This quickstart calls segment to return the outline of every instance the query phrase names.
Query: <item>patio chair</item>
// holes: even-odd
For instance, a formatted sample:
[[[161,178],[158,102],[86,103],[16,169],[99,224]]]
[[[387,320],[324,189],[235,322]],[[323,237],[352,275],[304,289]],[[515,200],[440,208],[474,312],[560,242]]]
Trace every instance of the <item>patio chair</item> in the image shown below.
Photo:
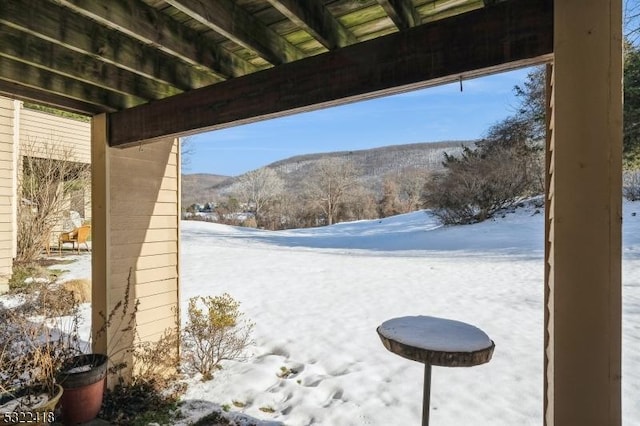
[[[91,234],[91,225],[84,225],[79,227],[78,227],[71,231],[62,233],[59,237],[58,243],[59,247],[59,254],[61,254],[62,245],[65,243],[72,243],[72,250],[75,249],[75,245],[77,242],[77,253],[80,254],[80,244],[84,243],[87,248],[87,251],[91,251],[87,242],[88,238]]]

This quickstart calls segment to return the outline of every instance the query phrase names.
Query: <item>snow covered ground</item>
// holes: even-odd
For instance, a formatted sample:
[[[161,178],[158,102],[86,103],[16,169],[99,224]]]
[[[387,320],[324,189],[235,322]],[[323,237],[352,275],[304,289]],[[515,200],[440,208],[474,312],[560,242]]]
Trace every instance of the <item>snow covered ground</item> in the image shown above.
[[[423,375],[423,366],[386,351],[376,333],[376,327],[389,318],[411,315],[428,315],[468,322],[485,331],[497,346],[490,363],[470,368],[433,368],[430,421],[435,425],[542,425],[543,348],[543,210],[528,205],[483,224],[442,228],[427,212],[416,212],[380,220],[343,223],[329,227],[272,232],[200,222],[182,222],[182,305],[192,296],[228,293],[241,302],[241,310],[256,323],[255,340],[246,362],[229,362],[208,383],[193,378],[184,397],[184,424],[224,405],[232,417],[264,425],[420,425]],[[640,214],[640,203],[624,203],[623,424],[628,426],[640,424]],[[65,266],[73,277],[88,276],[88,257],[84,256],[80,262]],[[283,366],[292,372],[286,379],[278,376]]]

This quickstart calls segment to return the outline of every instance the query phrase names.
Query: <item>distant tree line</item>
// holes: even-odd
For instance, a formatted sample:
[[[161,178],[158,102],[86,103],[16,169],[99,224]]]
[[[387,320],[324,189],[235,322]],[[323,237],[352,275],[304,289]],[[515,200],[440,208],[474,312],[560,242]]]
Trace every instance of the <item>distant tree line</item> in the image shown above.
[[[208,212],[206,217],[214,216],[216,222],[256,227],[273,230],[319,226],[354,220],[372,219],[410,212],[421,208],[421,192],[429,174],[419,169],[411,168],[385,176],[382,195],[367,187],[360,181],[360,171],[353,161],[347,158],[335,157],[325,157],[314,163],[301,183],[302,191],[289,191],[280,175],[271,168],[267,167],[255,170],[243,175],[235,182],[227,196],[215,203],[200,207]],[[195,204],[186,209],[192,218],[204,217],[196,215],[198,209]]]

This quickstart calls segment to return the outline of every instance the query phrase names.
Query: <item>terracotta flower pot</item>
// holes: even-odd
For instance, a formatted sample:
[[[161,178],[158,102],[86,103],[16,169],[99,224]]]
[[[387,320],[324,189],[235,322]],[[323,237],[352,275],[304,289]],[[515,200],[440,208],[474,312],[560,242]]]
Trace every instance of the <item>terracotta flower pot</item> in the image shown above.
[[[14,392],[0,395],[0,424],[7,425],[17,425],[26,423],[36,425],[46,425],[56,421],[54,411],[63,393],[63,388],[59,385],[55,385],[55,390],[53,394],[50,394],[40,386],[31,386],[18,389]],[[30,407],[27,409],[23,408],[26,406]]]
[[[61,399],[62,421],[64,425],[75,425],[85,423],[96,418],[100,410],[103,398],[107,368],[108,356],[101,354],[84,354],[72,358],[65,362],[56,380],[65,388]]]

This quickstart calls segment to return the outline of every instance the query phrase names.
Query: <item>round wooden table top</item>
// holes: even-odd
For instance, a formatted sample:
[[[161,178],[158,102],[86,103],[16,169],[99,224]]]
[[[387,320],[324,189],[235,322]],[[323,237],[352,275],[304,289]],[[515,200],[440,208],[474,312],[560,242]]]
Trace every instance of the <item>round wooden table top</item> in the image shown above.
[[[408,359],[431,365],[451,367],[473,366],[489,362],[492,356],[495,344],[483,331],[472,325],[459,321],[427,316],[409,316],[391,319],[380,325],[377,330],[383,344],[389,351]]]

